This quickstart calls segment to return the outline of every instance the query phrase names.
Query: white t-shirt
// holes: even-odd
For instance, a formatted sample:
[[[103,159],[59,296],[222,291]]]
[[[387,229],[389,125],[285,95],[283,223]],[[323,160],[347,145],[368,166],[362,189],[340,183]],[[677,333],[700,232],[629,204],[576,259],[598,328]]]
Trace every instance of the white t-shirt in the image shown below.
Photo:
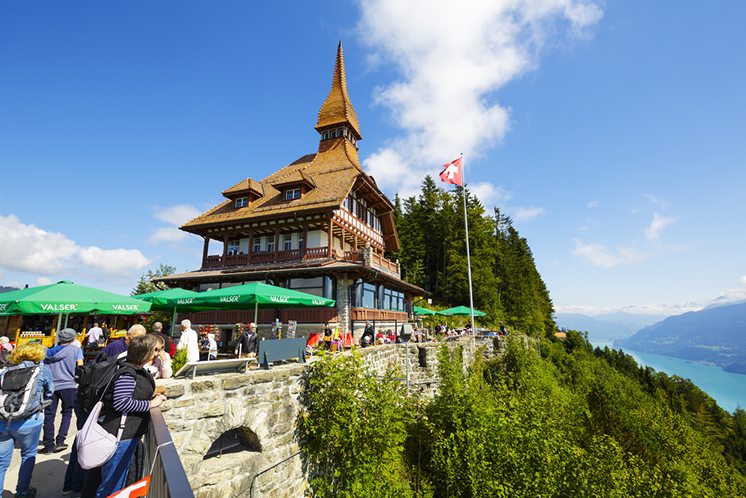
[[[103,334],[102,328],[98,327],[92,327],[88,332],[87,334],[88,342],[99,342]]]
[[[199,348],[197,332],[190,328],[183,331],[178,344],[177,349],[187,349],[187,362],[199,362]]]

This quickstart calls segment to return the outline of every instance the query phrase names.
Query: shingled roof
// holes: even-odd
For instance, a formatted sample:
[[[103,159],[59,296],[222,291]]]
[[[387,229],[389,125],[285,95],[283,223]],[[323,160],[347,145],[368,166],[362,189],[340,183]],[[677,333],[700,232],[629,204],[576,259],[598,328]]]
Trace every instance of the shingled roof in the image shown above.
[[[258,197],[263,196],[263,188],[262,184],[250,178],[246,178],[235,185],[223,191],[222,194],[226,197],[232,198],[244,193],[254,193]]]
[[[251,202],[246,207],[235,209],[231,200],[225,201],[182,226],[183,230],[196,233],[202,227],[210,225],[295,212],[302,210],[316,210],[333,209],[340,206],[349,193],[359,175],[363,174],[359,164],[355,148],[343,137],[324,141],[318,153],[304,156],[257,182],[265,195]],[[272,186],[284,184],[286,178],[312,179],[315,186],[298,199],[285,201],[281,191]],[[236,185],[242,185],[246,179]]]
[[[360,132],[360,127],[356,113],[349,98],[346,81],[346,75],[342,45],[341,40],[338,46],[331,90],[319,111],[316,130],[320,131],[325,128],[331,127],[335,125],[346,124],[353,130],[359,140],[362,138]]]
[[[394,207],[361,167],[356,146],[352,136],[324,136],[320,141],[317,153],[303,156],[260,181],[247,178],[222,192],[228,199],[180,227],[186,231],[204,235],[209,227],[285,215],[291,213],[330,211],[340,207],[353,187],[366,191],[382,210],[381,223],[387,233],[383,238],[396,250],[398,243],[392,214]],[[319,132],[335,125],[345,125],[359,139],[359,124],[347,92],[346,79],[341,41],[338,47],[331,90],[320,111],[316,128]],[[307,187],[300,198],[289,200],[284,199],[282,189],[301,184]],[[247,206],[236,208],[232,199],[243,194],[251,194]]]

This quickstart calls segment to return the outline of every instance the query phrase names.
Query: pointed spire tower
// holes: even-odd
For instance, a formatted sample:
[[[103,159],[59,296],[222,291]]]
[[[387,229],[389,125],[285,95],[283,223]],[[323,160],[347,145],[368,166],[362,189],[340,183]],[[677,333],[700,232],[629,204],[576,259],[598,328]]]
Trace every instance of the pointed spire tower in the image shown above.
[[[357,149],[357,141],[362,139],[358,119],[349,97],[347,87],[342,44],[340,40],[338,47],[331,89],[318,114],[318,119],[315,128],[321,136],[320,151],[327,149],[332,145],[330,141],[337,142],[342,141],[347,142]]]

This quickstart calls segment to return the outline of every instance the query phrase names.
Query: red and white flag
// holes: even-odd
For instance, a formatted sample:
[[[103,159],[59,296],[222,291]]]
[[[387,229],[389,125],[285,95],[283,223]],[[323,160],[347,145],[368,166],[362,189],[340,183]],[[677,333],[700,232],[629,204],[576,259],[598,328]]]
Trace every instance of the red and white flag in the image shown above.
[[[149,475],[143,479],[134,483],[131,485],[111,495],[106,498],[142,498],[146,497],[148,492],[151,476]]]
[[[444,182],[461,186],[463,186],[463,174],[462,157],[459,158],[451,162],[444,165],[444,168],[440,175],[441,180]]]

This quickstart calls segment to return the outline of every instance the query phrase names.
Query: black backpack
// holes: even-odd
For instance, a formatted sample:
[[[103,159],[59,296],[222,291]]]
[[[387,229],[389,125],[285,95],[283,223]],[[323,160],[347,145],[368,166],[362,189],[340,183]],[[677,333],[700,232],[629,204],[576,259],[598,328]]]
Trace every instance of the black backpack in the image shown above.
[[[98,358],[81,366],[76,369],[76,381],[78,382],[77,397],[77,401],[80,411],[80,418],[86,419],[96,403],[102,396],[110,381],[116,373],[123,365],[123,361],[116,358],[107,358]]]
[[[44,406],[40,398],[37,387],[41,374],[41,366],[37,364],[25,363],[0,370],[0,418],[9,421],[24,419],[43,410]]]

